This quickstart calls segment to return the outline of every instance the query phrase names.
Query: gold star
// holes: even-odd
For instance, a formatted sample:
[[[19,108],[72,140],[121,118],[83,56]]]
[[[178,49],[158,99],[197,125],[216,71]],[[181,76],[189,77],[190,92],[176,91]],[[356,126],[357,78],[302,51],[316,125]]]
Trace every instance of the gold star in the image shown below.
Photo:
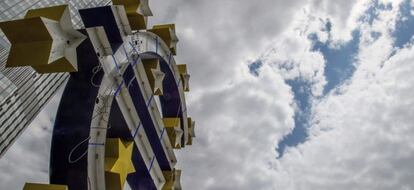
[[[192,138],[196,137],[195,136],[195,121],[192,120],[191,117],[188,117],[187,119],[188,123],[188,127],[189,131],[188,136],[188,141],[186,145],[192,145]]]
[[[182,148],[181,140],[183,136],[183,131],[180,127],[180,118],[163,118],[163,122],[165,127],[166,128],[169,139],[174,149],[178,149]]]
[[[183,136],[183,130],[180,128],[176,128],[174,129],[175,131],[175,139],[176,137],[175,142],[175,146],[176,148],[180,148],[182,147],[181,144],[181,140]]]
[[[181,75],[183,82],[183,87],[185,92],[189,92],[189,85],[190,75],[188,74],[184,74],[182,75]]]
[[[154,25],[152,29],[147,29],[148,32],[151,32],[155,34],[161,38],[170,49],[172,54],[172,55],[176,55],[177,51],[176,48],[179,40],[176,34],[175,29],[175,24],[165,24],[161,25]]]
[[[3,22],[0,23],[0,28],[11,43],[10,54],[5,67],[15,67],[30,66],[39,73],[74,72],[78,71],[77,64],[77,58],[76,49],[86,37],[81,33],[72,28],[69,6],[67,5],[56,6],[29,10],[23,19]],[[29,27],[31,32],[26,32]]]
[[[190,76],[187,72],[187,65],[185,64],[179,64],[177,65],[178,69],[178,70],[180,74],[180,75],[183,85],[183,89],[185,92],[189,92],[190,88],[189,90],[189,84]]]
[[[191,119],[193,118],[189,117],[187,119],[189,126],[189,135],[192,137],[196,137],[195,134],[195,121]]]
[[[161,71],[158,64],[156,68],[157,69],[151,69],[152,74],[154,79],[154,89],[153,93],[156,95],[162,95],[163,93],[163,79],[165,78],[165,74]]]
[[[131,158],[132,156],[133,145],[134,146],[133,142],[125,142],[118,138],[116,139],[111,138],[106,140],[105,159],[105,170],[106,190],[122,190],[123,188],[128,174],[136,172],[135,171]]]
[[[180,179],[181,175],[181,170],[178,170],[174,169],[171,171],[163,171],[163,174],[166,180],[166,182],[162,188],[162,190],[179,190],[183,189],[181,187]]]
[[[65,185],[54,185],[44,184],[30,183],[26,183],[23,189],[24,190],[68,190],[68,187]]]
[[[160,66],[159,59],[145,59],[147,60],[142,60],[145,70],[148,80],[152,89],[152,93],[155,95],[163,95],[163,80],[165,76],[165,74],[161,71]]]
[[[147,24],[148,16],[152,16],[152,12],[149,6],[148,1],[149,0],[112,0],[113,5],[123,5],[125,9],[130,26],[132,30],[136,30],[147,29]]]

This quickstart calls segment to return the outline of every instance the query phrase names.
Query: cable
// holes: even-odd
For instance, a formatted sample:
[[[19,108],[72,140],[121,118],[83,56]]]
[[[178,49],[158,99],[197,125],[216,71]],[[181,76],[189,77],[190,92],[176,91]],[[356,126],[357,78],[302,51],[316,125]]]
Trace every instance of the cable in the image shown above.
[[[91,139],[90,135],[89,137],[79,143],[71,150],[69,155],[68,158],[68,162],[72,164],[77,162],[83,158],[88,152],[88,149],[84,150],[86,151],[76,159],[74,160],[72,160],[72,155],[77,148],[78,150],[78,147],[87,141]],[[98,114],[93,116],[92,120],[93,119],[98,115],[104,114],[105,113],[109,113],[105,111],[102,112],[98,112]],[[98,109],[101,110],[103,108],[108,106],[108,101],[105,101],[105,102],[101,108]],[[108,128],[105,129],[109,129],[113,127],[109,124],[108,123]],[[111,87],[109,87],[104,91],[106,92]],[[109,122],[107,121],[106,121],[107,123]]]
[[[100,62],[99,65],[95,66],[92,70],[93,75],[92,76],[90,80],[90,81],[92,85],[93,86],[97,88],[101,87],[100,86],[100,85],[94,83],[94,79],[96,74],[100,72],[102,70],[102,66]]]
[[[73,148],[72,149],[70,152],[69,156],[68,157],[68,162],[72,164],[77,162],[81,159],[88,153],[88,149],[78,158],[76,160],[72,160],[71,158],[74,151],[75,150],[82,144],[90,139],[91,138],[89,135],[89,137],[79,143]]]
[[[110,113],[106,110],[111,107],[108,103],[109,102],[107,98],[104,98],[108,95],[105,96],[99,95],[97,99],[97,104],[99,104],[99,101],[103,101],[105,103],[101,104],[103,105],[97,108],[99,109],[95,109],[94,116],[93,114],[92,120],[96,118],[96,117],[101,115],[103,114]],[[107,90],[111,88],[109,86],[106,90],[105,88],[104,95],[107,92],[109,91]]]

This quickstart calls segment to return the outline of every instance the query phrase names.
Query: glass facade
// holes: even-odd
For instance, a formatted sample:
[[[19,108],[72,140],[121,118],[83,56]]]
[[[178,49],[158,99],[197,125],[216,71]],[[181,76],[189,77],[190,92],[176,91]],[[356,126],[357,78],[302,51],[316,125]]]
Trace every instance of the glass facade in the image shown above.
[[[10,46],[7,40],[2,32],[0,32],[0,158],[36,116],[42,108],[53,95],[59,87],[63,85],[69,76],[67,73],[41,74],[37,74],[33,69],[28,67],[14,68],[5,68],[6,63]],[[69,4],[71,11],[72,21],[75,28],[79,28],[83,27],[77,9],[101,6],[110,4],[111,0],[4,0],[0,2],[0,21],[13,20],[23,18],[27,10],[35,8],[45,7],[62,4]]]

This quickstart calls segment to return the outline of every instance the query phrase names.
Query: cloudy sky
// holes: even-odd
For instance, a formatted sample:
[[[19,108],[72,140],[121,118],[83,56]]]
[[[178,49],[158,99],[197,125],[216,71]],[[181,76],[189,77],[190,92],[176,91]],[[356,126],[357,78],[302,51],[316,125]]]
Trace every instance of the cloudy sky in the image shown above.
[[[150,0],[154,15],[150,24],[175,22],[180,40],[177,61],[188,64],[191,77],[191,91],[188,95],[189,113],[197,121],[196,138],[192,146],[178,152],[179,166],[183,171],[182,182],[184,189],[217,190],[283,189],[287,190],[332,189],[348,189],[409,190],[414,189],[414,49],[414,2],[407,0],[267,0]],[[0,162],[0,185],[6,189],[21,189],[25,181],[47,182],[51,127],[59,99],[57,95]]]

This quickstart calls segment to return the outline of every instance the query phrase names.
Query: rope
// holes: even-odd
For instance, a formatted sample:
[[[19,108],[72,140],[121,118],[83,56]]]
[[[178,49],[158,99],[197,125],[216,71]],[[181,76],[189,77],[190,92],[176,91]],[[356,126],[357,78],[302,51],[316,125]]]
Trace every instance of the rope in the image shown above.
[[[100,62],[99,61],[99,65],[95,66],[92,70],[93,75],[92,76],[90,80],[90,82],[92,85],[93,86],[97,88],[101,87],[100,86],[100,85],[94,83],[94,79],[96,74],[100,72],[102,70],[102,66]]]
[[[96,99],[99,101],[104,101],[104,104],[100,107],[98,108],[97,112],[94,112],[94,114],[92,118],[93,121],[96,117],[101,115],[104,114],[108,113],[107,110],[108,107],[109,109],[111,105],[108,104],[108,99],[105,99],[104,96],[98,95],[100,96]],[[106,90],[105,88],[104,94],[107,94],[109,88],[110,90],[110,87],[109,87],[108,86]]]
[[[77,144],[70,152],[68,158],[68,162],[72,164],[77,162],[80,160],[87,154],[88,150],[87,148],[84,153],[81,156],[74,160],[72,160],[72,155],[77,148],[78,150],[78,147],[87,141],[91,139],[90,135],[89,137]],[[96,111],[92,118],[92,120],[94,119],[98,116],[109,112],[106,111],[98,111],[104,109],[105,110],[104,108],[108,107],[108,101],[101,96],[97,98],[100,101],[104,101],[104,104],[99,108],[97,113]],[[95,87],[100,87],[100,85],[97,85],[93,83],[93,79],[96,74],[102,69],[102,65],[100,63],[99,65],[94,67],[92,71],[94,73],[91,79],[91,84]],[[112,128],[112,127],[109,123],[107,128],[99,127],[92,127],[90,128],[97,129],[108,129]],[[101,143],[88,143],[88,145],[94,145],[98,146],[99,145],[103,146],[105,144]],[[109,85],[106,90],[105,88],[104,94],[108,94],[107,93],[111,88]],[[107,121],[106,121],[107,123],[109,122]]]
[[[81,159],[87,154],[88,150],[87,150],[78,158],[74,160],[71,159],[72,157],[73,152],[82,144],[90,139],[92,137],[89,137],[79,143],[73,148],[72,149],[70,152],[69,156],[68,157],[68,162],[72,164],[77,162]]]

